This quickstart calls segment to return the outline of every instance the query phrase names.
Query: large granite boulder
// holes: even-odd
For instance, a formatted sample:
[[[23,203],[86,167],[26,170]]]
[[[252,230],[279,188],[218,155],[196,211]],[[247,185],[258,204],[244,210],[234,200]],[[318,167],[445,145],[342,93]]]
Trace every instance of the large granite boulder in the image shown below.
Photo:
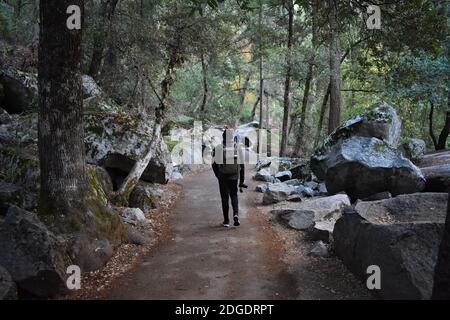
[[[142,182],[140,182],[133,190],[130,195],[128,206],[131,208],[139,208],[144,212],[148,212],[152,209],[156,208],[158,202],[161,198],[163,193],[162,189],[159,188],[155,185],[150,184]]]
[[[2,106],[9,114],[19,114],[37,111],[38,95],[38,83],[36,75],[23,72],[13,68],[8,68],[0,70],[0,83],[3,87],[3,97]]]
[[[394,195],[412,193],[420,191],[424,188],[425,180],[419,169],[409,160],[403,157],[400,152],[390,146],[385,142],[376,138],[360,137],[355,136],[346,140],[340,144],[333,147],[322,161],[323,165],[327,168],[325,179],[326,187],[329,193],[333,194],[344,191],[353,199],[359,199],[364,198],[376,193],[387,191]]]
[[[63,254],[63,244],[61,240],[51,233],[35,214],[23,210],[11,205],[5,217],[0,217],[0,265],[7,269],[13,279],[21,290],[32,296],[41,297],[51,297],[60,292],[64,291],[65,285],[65,274],[66,260]]]
[[[325,140],[322,146],[316,150],[311,159],[311,168],[316,176],[322,180],[324,179],[328,168],[326,164],[328,156],[332,148],[338,146],[346,140],[354,136],[367,137],[374,137],[384,141],[391,146],[396,147],[401,133],[401,122],[394,108],[385,102],[378,102],[362,114],[346,121],[333,131]]]
[[[88,162],[100,165],[105,168],[112,174],[115,187],[118,187],[122,180],[129,172],[137,159],[145,154],[152,135],[152,123],[150,120],[146,121],[141,120],[139,117],[115,113],[96,113],[87,115],[85,119],[86,136],[85,141]],[[165,183],[170,179],[173,168],[170,154],[164,141],[160,138],[154,151],[154,155],[143,174],[141,179],[148,182]]]
[[[269,184],[266,189],[264,193],[263,200],[263,204],[265,205],[277,203],[288,199],[288,197],[296,192],[295,187],[282,183],[275,183],[273,184]]]
[[[1,266],[0,267],[0,301],[5,300],[15,300],[18,298],[17,293],[17,288],[11,277],[11,276],[6,269]]]
[[[368,277],[367,268],[372,265],[378,266],[381,271],[381,289],[376,292],[384,299],[429,299],[432,293],[434,269],[444,228],[448,194],[424,193],[418,194],[404,195],[389,199],[379,201],[358,203],[355,210],[349,207],[336,223],[333,234],[335,252],[355,275],[365,282]]]
[[[450,150],[443,150],[445,151],[436,152],[425,155],[419,163],[420,169],[426,180],[425,191],[430,192],[450,192]]]
[[[426,144],[424,140],[415,138],[409,138],[404,140],[400,146],[399,150],[402,151],[403,155],[415,163],[419,162],[423,157],[426,151]]]

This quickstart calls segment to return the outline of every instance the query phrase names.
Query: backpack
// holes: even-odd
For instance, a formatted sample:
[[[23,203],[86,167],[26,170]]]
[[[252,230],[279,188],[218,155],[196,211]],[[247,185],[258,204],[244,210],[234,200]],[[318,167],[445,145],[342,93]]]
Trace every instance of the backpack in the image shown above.
[[[224,175],[235,175],[239,174],[240,164],[239,166],[238,159],[238,155],[236,143],[232,146],[234,147],[229,147],[223,146],[223,162],[222,164],[218,164],[219,172]]]

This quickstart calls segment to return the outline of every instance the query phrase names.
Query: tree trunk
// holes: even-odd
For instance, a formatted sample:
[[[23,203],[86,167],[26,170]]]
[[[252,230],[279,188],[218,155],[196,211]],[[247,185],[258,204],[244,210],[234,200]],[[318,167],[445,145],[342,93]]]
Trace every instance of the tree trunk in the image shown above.
[[[235,121],[235,126],[237,127],[241,118],[242,113],[245,105],[245,99],[249,84],[251,76],[251,75],[250,71],[246,76],[245,81],[241,90],[239,105],[238,114]]]
[[[433,143],[436,151],[438,147],[438,143],[436,137],[434,133],[433,124],[434,107],[434,103],[430,100],[430,111],[428,119],[429,119],[429,133]]]
[[[93,52],[89,68],[88,74],[94,78],[97,78],[99,74],[104,56],[104,53],[106,44],[106,40],[108,36],[108,30],[111,24],[112,19],[118,2],[118,0],[102,0],[101,4],[100,15],[100,25],[94,36],[93,40],[94,44]]]
[[[300,153],[301,149],[304,144],[304,136],[306,117],[306,113],[308,104],[310,97],[310,92],[311,84],[314,80],[315,70],[315,53],[317,49],[318,29],[318,23],[317,18],[320,2],[319,4],[319,0],[314,0],[312,8],[312,41],[313,55],[309,62],[308,71],[306,79],[305,84],[304,94],[302,102],[301,117],[296,140],[293,153],[296,155]]]
[[[446,145],[447,139],[450,133],[450,105],[446,113],[446,118],[444,126],[439,136],[437,144],[436,150],[442,150],[446,148]]]
[[[204,112],[206,105],[208,97],[208,84],[207,79],[208,67],[205,61],[204,53],[202,53],[201,56],[202,75],[203,79],[203,96],[201,105],[200,110],[202,112]]]
[[[114,200],[117,204],[126,206],[128,204],[129,196],[147,167],[151,159],[153,158],[156,145],[161,140],[161,130],[165,117],[171,88],[174,82],[173,74],[174,70],[181,62],[181,60],[178,54],[178,45],[181,39],[177,38],[177,44],[172,49],[164,80],[161,83],[161,89],[160,102],[158,107],[155,111],[155,123],[152,131],[152,135],[150,143],[144,156],[136,161],[132,169],[122,183],[117,192]],[[180,33],[176,36],[180,37]]]
[[[440,245],[439,250],[437,262],[435,267],[434,282],[432,297],[433,300],[450,300],[450,201],[448,202],[447,213],[446,218],[443,237]],[[450,192],[449,194],[449,200],[450,200]]]
[[[254,121],[256,115],[256,111],[258,104],[259,106],[260,96],[258,96],[257,99],[254,104],[252,109],[251,116],[251,121]]]
[[[341,81],[340,68],[340,48],[338,26],[338,10],[339,0],[329,0],[330,12],[329,19],[331,40],[330,41],[330,82],[331,86],[330,89],[330,100],[329,117],[328,134],[332,133],[336,127],[338,127],[340,123],[341,111],[341,98],[340,85]]]
[[[331,87],[330,83],[329,83],[325,93],[321,107],[319,121],[317,128],[316,137],[314,143],[314,148],[316,148],[317,147],[319,143],[320,137],[322,130],[323,122],[330,94]]]
[[[287,65],[285,82],[284,89],[283,114],[282,134],[280,148],[280,156],[286,156],[287,154],[289,125],[290,117],[290,113],[292,97],[291,89],[292,67],[292,55],[293,33],[294,6],[291,0],[287,5],[288,13],[288,33],[287,44],[286,63]]]
[[[263,66],[263,60],[262,53],[263,55],[262,44],[262,13],[263,7],[262,2],[263,1],[259,0],[259,17],[258,15],[259,23],[259,129],[257,135],[257,159],[259,161],[262,149],[261,146],[262,134],[263,112],[263,99],[264,89]]]
[[[83,120],[82,73],[81,69],[82,51],[82,30],[70,30],[66,27],[67,9],[69,5],[78,5],[84,14],[84,0],[40,0],[40,31],[38,77],[39,89],[39,106],[38,141],[40,165],[40,211],[45,214],[61,216],[71,207],[78,208],[77,204],[82,202],[88,185],[85,173],[84,132]]]

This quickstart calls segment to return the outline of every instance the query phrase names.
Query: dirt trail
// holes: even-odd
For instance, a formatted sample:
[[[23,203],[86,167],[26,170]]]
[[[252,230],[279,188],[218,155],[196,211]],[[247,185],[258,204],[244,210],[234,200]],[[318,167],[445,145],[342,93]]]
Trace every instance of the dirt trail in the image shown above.
[[[276,247],[281,245],[274,240],[269,226],[256,214],[252,200],[248,192],[240,196],[241,226],[226,229],[221,226],[222,218],[218,185],[211,171],[206,171],[183,181],[184,198],[180,199],[171,218],[173,233],[172,238],[151,253],[136,270],[118,281],[107,298],[114,299],[288,299],[296,296],[296,286],[279,257],[283,249]]]
[[[280,229],[271,225],[267,215],[257,208],[257,196],[252,190],[240,195],[241,226],[226,229],[221,226],[222,218],[218,184],[211,171],[206,171],[194,176],[186,178],[182,182],[184,197],[179,200],[170,220],[172,236],[147,256],[135,270],[119,279],[105,298],[110,299],[323,299],[368,298],[360,283],[350,277],[337,259],[319,261],[305,255],[305,243],[299,247],[294,234],[290,238],[294,244],[289,247],[286,243],[286,237],[280,234]],[[296,247],[304,253],[295,260]],[[325,267],[319,274],[318,266]]]

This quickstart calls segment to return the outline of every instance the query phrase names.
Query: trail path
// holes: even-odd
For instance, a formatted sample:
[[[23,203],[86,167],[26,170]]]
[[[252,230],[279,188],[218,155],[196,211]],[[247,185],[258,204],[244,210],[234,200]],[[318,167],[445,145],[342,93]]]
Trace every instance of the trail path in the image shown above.
[[[267,218],[258,210],[255,193],[250,191],[240,194],[241,226],[226,229],[221,226],[222,218],[218,183],[211,170],[184,179],[182,183],[184,195],[178,202],[170,220],[172,236],[158,247],[133,271],[118,280],[106,298],[111,299],[297,299],[327,299],[368,298],[367,294],[362,290],[359,282],[351,280],[351,285],[347,285],[347,279],[340,280],[347,271],[340,268],[341,264],[335,259],[331,264],[333,271],[328,275],[319,275],[316,268],[318,264],[327,266],[328,262],[311,262],[311,257],[302,256],[291,269],[282,258],[285,251],[283,245]],[[329,289],[330,282],[335,289]],[[355,297],[355,285],[358,292]]]

